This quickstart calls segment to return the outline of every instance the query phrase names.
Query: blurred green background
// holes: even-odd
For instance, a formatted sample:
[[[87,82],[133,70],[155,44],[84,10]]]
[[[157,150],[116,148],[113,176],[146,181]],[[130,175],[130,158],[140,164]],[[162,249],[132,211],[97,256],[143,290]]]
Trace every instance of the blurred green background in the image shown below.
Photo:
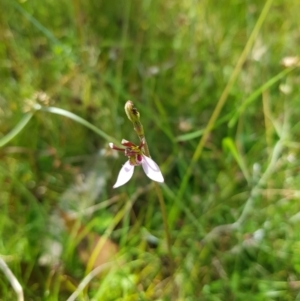
[[[1,0],[0,5],[0,156],[0,255],[10,268],[23,287],[25,300],[76,300],[92,300],[300,300],[300,197],[299,155],[300,151],[299,50],[300,37],[299,0],[250,1],[166,0],[59,1],[55,0]],[[111,189],[126,158],[109,149],[108,143],[126,139],[138,144],[139,140],[124,112],[124,106],[128,98],[132,100],[140,113],[152,157],[161,168],[166,181],[160,187],[166,205],[172,243],[172,260],[168,255],[162,214],[153,184],[138,166],[130,183],[117,189]],[[16,295],[5,275],[0,270],[0,300],[16,300]],[[98,268],[96,277],[90,280],[85,289],[79,292],[79,284],[94,268]]]

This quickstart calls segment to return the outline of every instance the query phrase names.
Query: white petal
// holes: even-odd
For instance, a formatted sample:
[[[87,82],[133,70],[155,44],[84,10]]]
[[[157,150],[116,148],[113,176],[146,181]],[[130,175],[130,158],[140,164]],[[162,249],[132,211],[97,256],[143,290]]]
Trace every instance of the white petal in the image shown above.
[[[128,182],[131,178],[133,174],[134,170],[134,166],[129,163],[131,162],[127,161],[123,166],[120,171],[116,182],[113,187],[114,188],[116,188],[123,185]]]
[[[143,154],[143,158],[142,165],[143,169],[147,176],[151,179],[158,182],[164,182],[164,179],[159,167],[152,159],[144,155]]]

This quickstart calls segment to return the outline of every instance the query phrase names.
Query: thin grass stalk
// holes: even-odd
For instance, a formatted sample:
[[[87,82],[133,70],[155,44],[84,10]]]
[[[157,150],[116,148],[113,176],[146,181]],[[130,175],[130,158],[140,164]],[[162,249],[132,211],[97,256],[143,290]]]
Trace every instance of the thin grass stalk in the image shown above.
[[[177,203],[182,198],[185,192],[194,167],[201,155],[203,149],[211,131],[213,128],[220,114],[222,109],[226,102],[229,94],[234,84],[251,49],[263,23],[267,15],[272,4],[273,0],[268,0],[265,4],[261,13],[247,42],[243,51],[240,56],[236,65],[230,77],[210,118],[202,136],[199,142],[193,155],[190,163],[184,176],[178,191],[176,199]],[[172,212],[170,214],[171,219],[169,221],[171,225],[175,222],[174,217],[177,215]],[[178,209],[173,207],[174,211]]]

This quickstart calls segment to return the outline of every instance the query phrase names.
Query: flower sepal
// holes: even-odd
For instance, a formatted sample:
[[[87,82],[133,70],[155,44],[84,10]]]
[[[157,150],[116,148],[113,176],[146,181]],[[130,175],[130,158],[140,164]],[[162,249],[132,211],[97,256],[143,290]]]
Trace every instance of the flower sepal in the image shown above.
[[[142,149],[144,145],[143,140],[139,146],[137,146],[131,142],[123,139],[121,144],[126,147],[123,148],[116,147],[113,143],[109,143],[109,145],[112,149],[124,152],[125,156],[127,156],[128,160],[122,167],[120,171],[116,182],[112,188],[116,188],[121,186],[125,184],[130,180],[132,176],[134,171],[134,167],[141,165],[146,175],[152,180],[158,182],[164,182],[164,179],[159,167],[152,159],[148,157],[143,153]]]

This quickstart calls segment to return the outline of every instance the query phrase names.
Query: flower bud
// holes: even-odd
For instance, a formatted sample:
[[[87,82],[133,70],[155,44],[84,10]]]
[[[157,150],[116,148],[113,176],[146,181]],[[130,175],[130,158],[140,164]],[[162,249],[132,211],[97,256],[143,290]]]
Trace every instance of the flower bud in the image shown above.
[[[125,111],[129,120],[133,122],[134,124],[138,123],[140,119],[140,115],[136,108],[134,106],[133,102],[129,100],[128,100],[125,105]]]

